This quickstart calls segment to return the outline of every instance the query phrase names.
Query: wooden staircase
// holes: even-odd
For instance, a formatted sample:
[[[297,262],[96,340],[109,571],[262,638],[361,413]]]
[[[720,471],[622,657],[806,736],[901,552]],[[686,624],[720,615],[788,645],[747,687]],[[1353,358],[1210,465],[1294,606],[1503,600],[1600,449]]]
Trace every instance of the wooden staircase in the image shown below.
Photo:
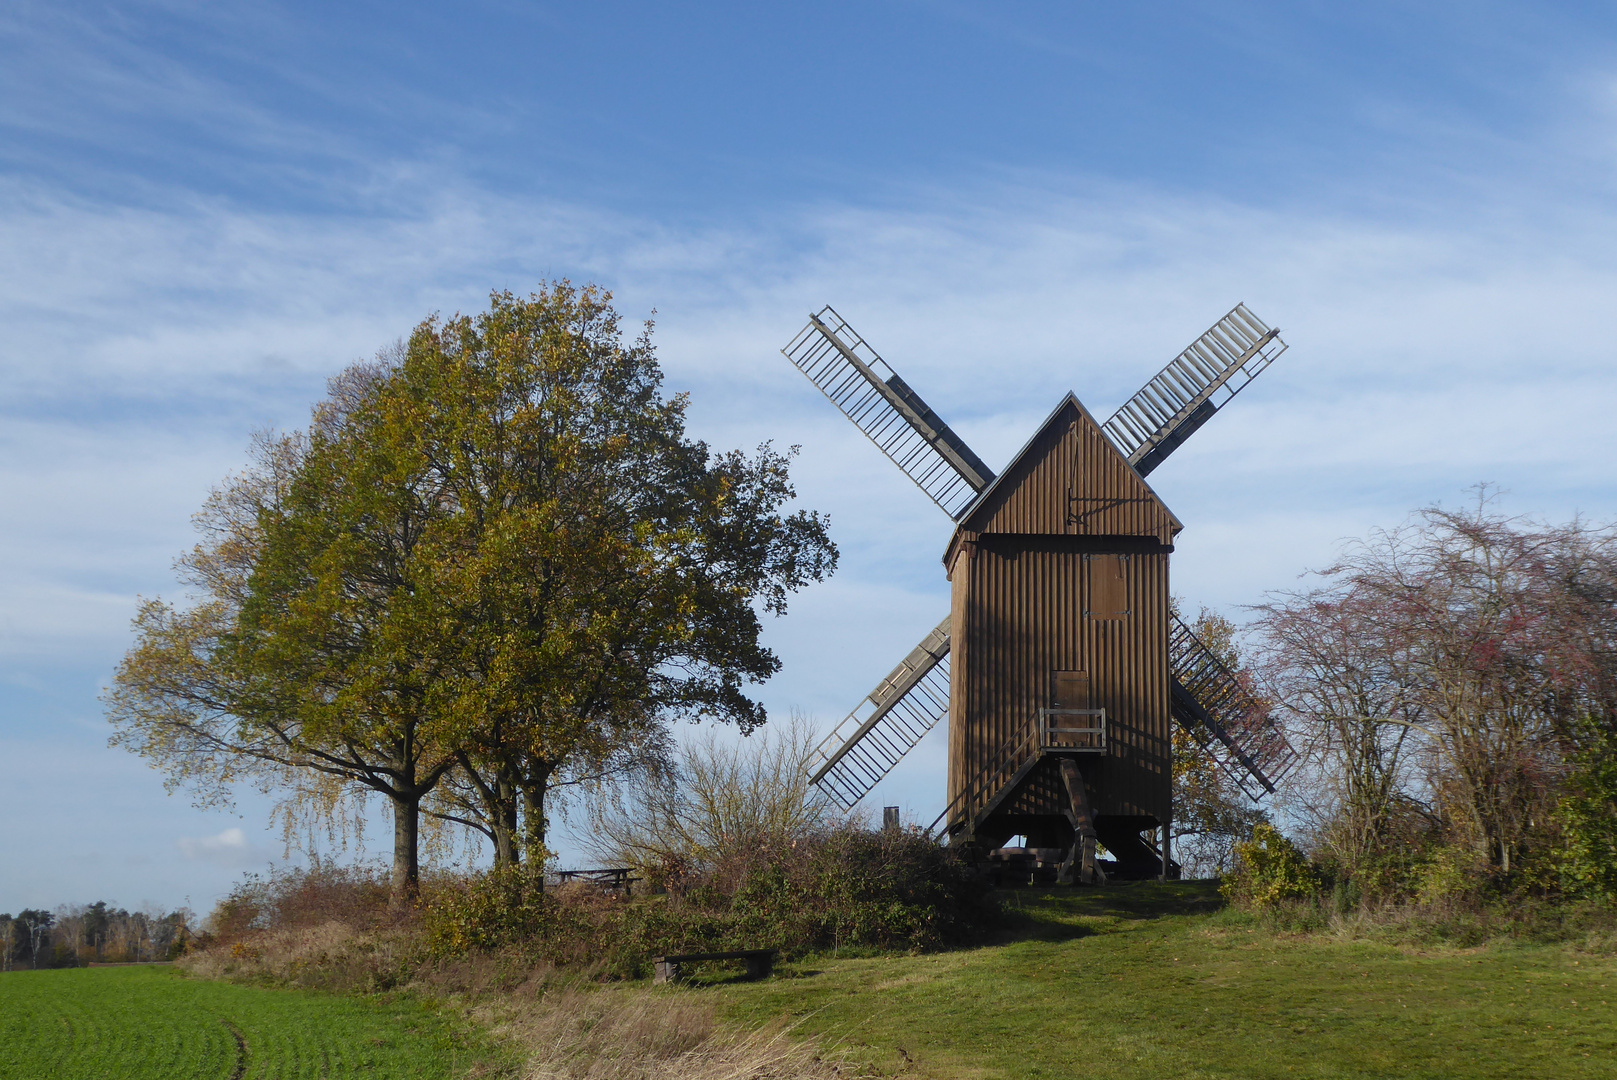
[[[934,838],[974,835],[978,827],[992,815],[1045,757],[1102,754],[1106,753],[1106,715],[1104,709],[1038,709],[1025,726],[1002,745],[985,766],[957,794],[926,830]]]

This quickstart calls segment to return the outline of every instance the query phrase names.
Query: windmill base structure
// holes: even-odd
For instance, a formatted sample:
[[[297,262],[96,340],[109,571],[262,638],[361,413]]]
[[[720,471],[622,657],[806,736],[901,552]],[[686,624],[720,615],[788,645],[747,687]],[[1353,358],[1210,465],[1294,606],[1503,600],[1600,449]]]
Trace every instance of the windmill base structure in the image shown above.
[[[1285,349],[1277,334],[1240,304],[1154,377],[1104,425],[1070,392],[997,477],[909,386],[828,306],[781,351],[956,522],[942,560],[951,585],[951,611],[820,745],[810,765],[811,781],[850,810],[934,727],[948,719],[947,805],[929,830],[934,836],[986,855],[1019,834],[1034,848],[1061,850],[1060,878],[1088,883],[1104,876],[1170,876],[1174,869],[1166,844],[1172,815],[1173,730],[1177,724],[1254,799],[1266,794],[1297,757],[1277,726],[1244,685],[1171,611],[1168,562],[1182,525],[1144,478]],[[1114,856],[1108,865],[1096,862],[1097,846]]]

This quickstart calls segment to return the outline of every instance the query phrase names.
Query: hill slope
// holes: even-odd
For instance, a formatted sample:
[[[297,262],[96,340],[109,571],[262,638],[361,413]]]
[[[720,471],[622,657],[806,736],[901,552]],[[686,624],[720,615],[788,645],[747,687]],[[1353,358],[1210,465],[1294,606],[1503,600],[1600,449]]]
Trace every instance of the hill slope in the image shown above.
[[[1411,948],[1317,936],[1277,936],[1220,907],[1209,883],[1137,883],[1092,890],[1016,890],[1006,895],[1029,919],[1018,939],[994,947],[913,957],[833,958],[782,967],[781,977],[761,983],[717,982],[710,989],[730,1016],[752,1023],[790,1015],[804,1032],[850,1048],[891,1076],[936,1077],[1368,1078],[1373,1077],[1611,1077],[1617,1057],[1617,960],[1581,954],[1566,946],[1502,944],[1477,949]]]

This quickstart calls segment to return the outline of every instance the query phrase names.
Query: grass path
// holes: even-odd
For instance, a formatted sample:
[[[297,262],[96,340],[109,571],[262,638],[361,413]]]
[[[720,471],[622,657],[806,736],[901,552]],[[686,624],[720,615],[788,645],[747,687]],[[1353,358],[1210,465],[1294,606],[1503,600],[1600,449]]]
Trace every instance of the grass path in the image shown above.
[[[138,967],[0,973],[0,1076],[10,1080],[160,1080],[331,1077],[444,1078],[464,1076],[473,1063],[498,1057],[488,1040],[450,1017],[410,998],[360,998],[271,989],[188,978],[168,967]]]
[[[918,957],[825,960],[782,967],[782,977],[761,983],[719,983],[709,990],[732,1017],[753,1023],[788,1016],[801,1020],[801,1031],[843,1041],[887,1073],[909,1077],[1280,1078],[1617,1078],[1617,961],[1552,946],[1499,945],[1481,949],[1409,949],[1316,937],[1275,937],[1217,909],[1216,895],[1200,884],[1140,884],[1095,891],[1022,891],[1014,894],[1033,920],[1029,937],[997,947]]]

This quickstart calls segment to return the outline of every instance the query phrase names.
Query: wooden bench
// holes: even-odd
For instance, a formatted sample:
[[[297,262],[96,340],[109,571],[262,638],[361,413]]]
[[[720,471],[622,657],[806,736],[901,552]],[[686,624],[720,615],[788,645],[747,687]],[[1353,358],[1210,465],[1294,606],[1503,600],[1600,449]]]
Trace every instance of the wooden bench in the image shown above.
[[[594,884],[607,891],[621,891],[626,898],[632,896],[632,884],[643,879],[633,876],[633,868],[601,868],[597,869],[563,870],[554,873],[560,883],[582,881]]]
[[[770,949],[657,956],[652,958],[655,972],[654,983],[676,983],[681,981],[681,964],[708,961],[745,960],[748,979],[766,977],[771,973],[777,950]]]

